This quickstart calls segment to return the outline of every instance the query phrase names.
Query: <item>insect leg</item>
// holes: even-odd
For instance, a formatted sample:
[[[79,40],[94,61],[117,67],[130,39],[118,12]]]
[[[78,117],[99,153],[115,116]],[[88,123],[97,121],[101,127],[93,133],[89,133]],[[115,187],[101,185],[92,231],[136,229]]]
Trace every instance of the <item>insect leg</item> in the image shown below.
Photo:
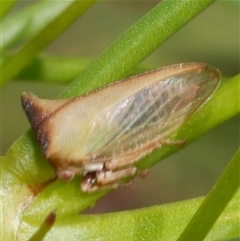
[[[97,181],[99,185],[102,185],[118,183],[121,180],[127,177],[129,177],[134,176],[137,172],[137,168],[135,167],[128,167],[128,168],[116,171],[103,171],[97,172]]]
[[[84,177],[82,181],[81,186],[82,191],[90,193],[93,192],[101,190],[110,189],[115,189],[119,186],[124,184],[120,182],[122,179],[133,176],[137,173],[137,168],[135,167],[129,167],[129,168],[121,170],[115,172],[109,171],[101,171],[89,173],[85,176]],[[128,186],[133,182],[131,181],[125,183],[124,186]]]

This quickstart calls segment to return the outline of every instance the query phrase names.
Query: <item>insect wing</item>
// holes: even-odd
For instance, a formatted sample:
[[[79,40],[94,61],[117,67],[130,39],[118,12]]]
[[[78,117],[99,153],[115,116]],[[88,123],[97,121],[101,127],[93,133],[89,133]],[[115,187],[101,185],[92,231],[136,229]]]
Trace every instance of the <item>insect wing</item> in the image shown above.
[[[189,70],[158,81],[138,91],[117,105],[100,113],[94,121],[98,124],[95,131],[99,130],[102,124],[106,127],[105,131],[105,135],[100,135],[98,142],[102,138],[102,143],[106,144],[98,150],[100,154],[99,158],[109,158],[120,155],[141,147],[147,143],[157,138],[160,140],[165,139],[176,129],[209,98],[219,84],[219,74],[215,69],[208,67],[198,69]]]

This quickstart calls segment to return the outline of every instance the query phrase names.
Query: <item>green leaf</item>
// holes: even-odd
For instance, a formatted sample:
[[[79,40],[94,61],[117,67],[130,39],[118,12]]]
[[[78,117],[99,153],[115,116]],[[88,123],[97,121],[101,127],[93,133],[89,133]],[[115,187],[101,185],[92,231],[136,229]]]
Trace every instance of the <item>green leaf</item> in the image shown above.
[[[1,87],[5,84],[12,78],[19,73],[21,69],[25,66],[42,50],[50,43],[61,33],[80,15],[89,7],[96,1],[94,0],[84,1],[72,0],[64,9],[56,14],[55,18],[51,19],[51,18],[46,21],[44,27],[40,27],[33,37],[21,48],[13,55],[7,58],[4,61],[0,67],[0,72],[2,73],[1,80]],[[59,4],[59,1],[54,3]]]
[[[218,181],[212,189],[199,208],[184,231],[179,238],[178,241],[191,240],[200,241],[204,239],[207,235],[223,211],[236,193],[239,189],[240,185],[240,148],[221,176]],[[235,222],[239,224],[239,209],[236,213]],[[238,199],[238,205],[239,203],[239,197]],[[228,215],[224,216],[228,218]],[[198,234],[196,237],[196,233]]]
[[[70,215],[64,219],[58,218],[58,214],[53,228],[47,235],[45,240],[87,240],[109,240],[113,241],[132,240],[146,240],[176,241],[179,236],[204,200],[202,197],[189,200],[158,206],[129,211],[125,211],[116,213],[88,215]],[[238,218],[239,208],[240,192],[238,191],[221,215],[205,240],[205,241],[238,240],[233,238],[239,238],[239,216]],[[37,230],[38,226],[36,223],[33,228],[27,223],[21,227],[21,240],[26,240],[31,236],[32,229]],[[196,230],[194,238],[184,240],[194,240],[199,233]],[[209,213],[205,213],[206,218]]]

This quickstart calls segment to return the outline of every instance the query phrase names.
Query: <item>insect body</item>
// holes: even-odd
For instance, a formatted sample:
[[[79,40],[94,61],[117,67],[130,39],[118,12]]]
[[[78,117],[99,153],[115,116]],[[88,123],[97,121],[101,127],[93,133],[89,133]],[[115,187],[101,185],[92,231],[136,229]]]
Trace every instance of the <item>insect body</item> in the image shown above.
[[[42,100],[31,94],[27,93],[22,93],[22,105],[36,134],[36,138],[41,147],[43,154],[55,169],[58,177],[63,180],[70,180],[77,174],[83,175],[81,186],[83,191],[88,192],[106,188],[115,188],[122,184],[122,179],[136,175],[138,171],[134,164],[140,159],[165,143],[169,135],[175,130],[211,96],[218,85],[220,80],[220,72],[216,69],[200,63],[187,63],[162,68],[134,76],[104,87],[82,96],[71,99],[53,100]]]

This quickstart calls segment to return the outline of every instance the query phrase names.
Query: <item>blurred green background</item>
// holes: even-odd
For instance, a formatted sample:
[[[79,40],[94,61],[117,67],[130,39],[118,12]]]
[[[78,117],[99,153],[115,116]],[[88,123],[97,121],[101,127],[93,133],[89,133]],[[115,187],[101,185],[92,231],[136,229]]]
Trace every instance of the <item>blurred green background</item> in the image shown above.
[[[143,179],[136,178],[132,187],[118,189],[100,200],[94,208],[87,213],[105,212],[125,210],[178,201],[207,194],[239,146],[239,117],[235,117],[202,136],[199,140],[151,168],[147,178]],[[239,1],[217,1],[169,39],[141,64],[145,67],[151,69],[176,63],[187,62],[203,62],[219,68],[226,79],[239,73],[239,47],[240,25]],[[158,1],[108,1],[97,3],[46,49],[44,52],[49,54],[79,57],[88,57],[94,59],[100,54],[116,39],[148,11],[158,3]],[[13,142],[30,127],[26,117],[21,107],[20,96],[23,91],[31,91],[40,97],[54,99],[63,91],[66,85],[45,84],[40,82],[21,81],[11,81],[1,90],[1,132],[1,155],[4,155]],[[19,1],[11,12],[16,11],[35,1]]]

